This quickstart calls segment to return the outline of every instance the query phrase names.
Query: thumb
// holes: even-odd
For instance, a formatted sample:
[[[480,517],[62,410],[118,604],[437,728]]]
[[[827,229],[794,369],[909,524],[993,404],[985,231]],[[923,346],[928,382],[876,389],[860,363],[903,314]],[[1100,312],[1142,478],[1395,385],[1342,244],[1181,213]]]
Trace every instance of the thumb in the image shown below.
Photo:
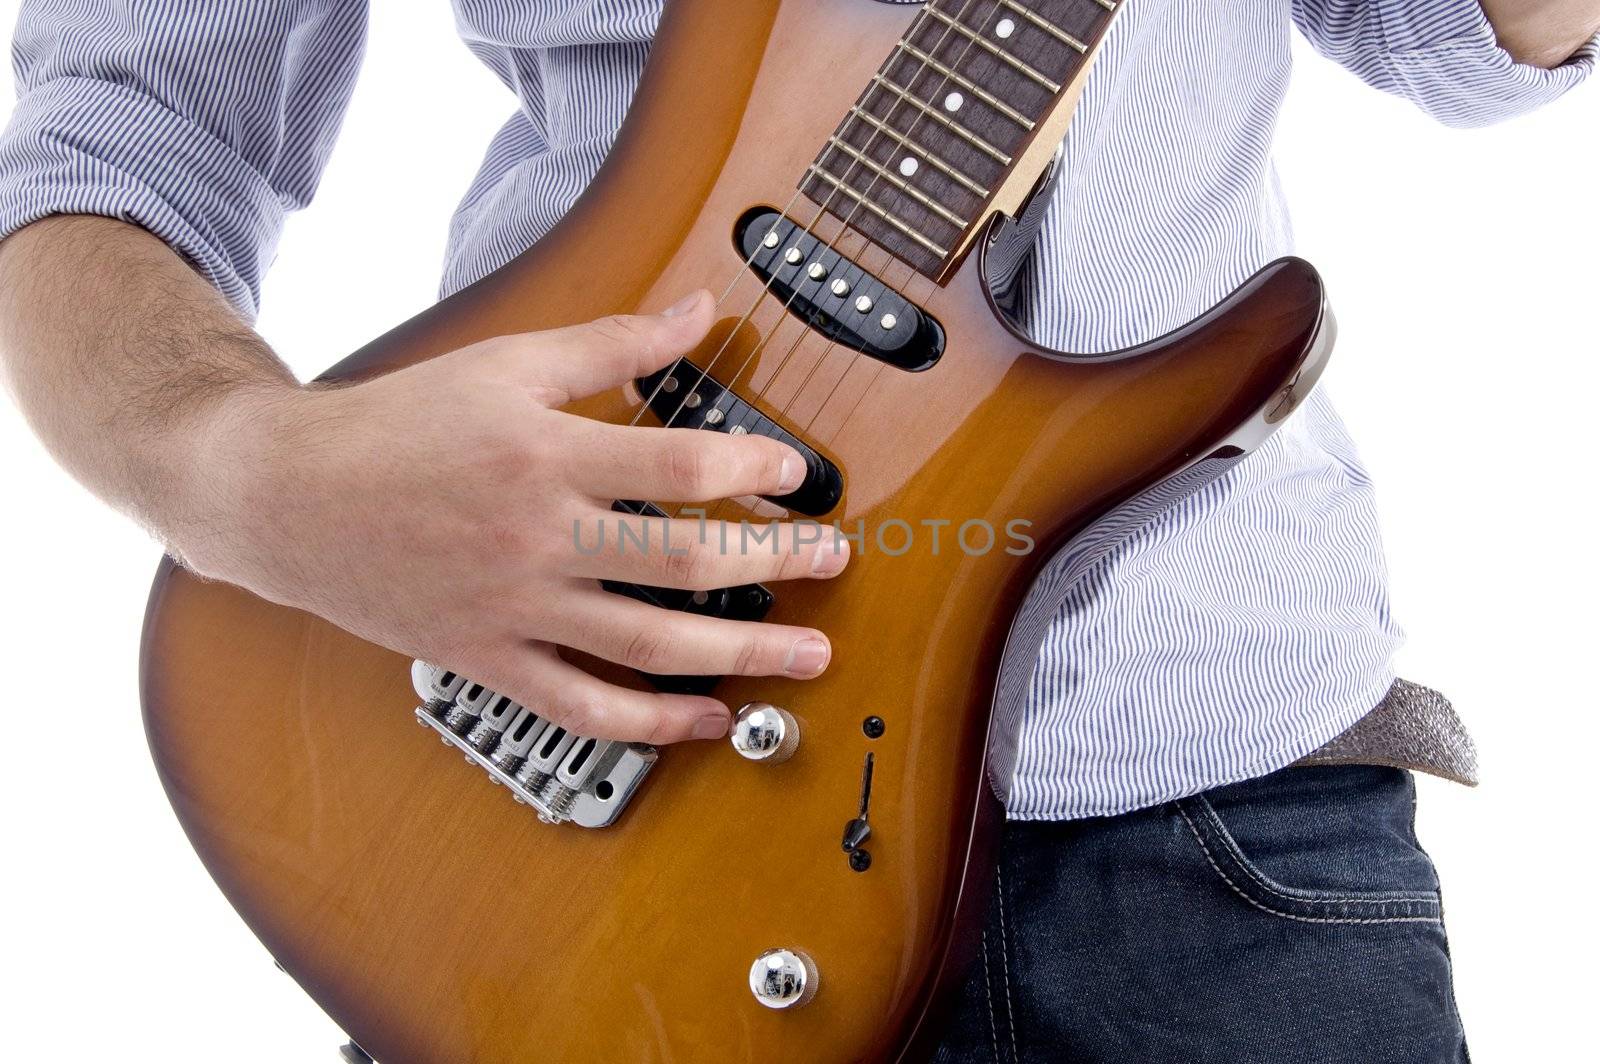
[[[538,385],[551,391],[556,406],[621,385],[659,369],[692,350],[705,338],[713,319],[713,303],[708,291],[699,290],[658,314],[613,315],[584,324],[518,337],[519,345],[527,350],[529,371]]]

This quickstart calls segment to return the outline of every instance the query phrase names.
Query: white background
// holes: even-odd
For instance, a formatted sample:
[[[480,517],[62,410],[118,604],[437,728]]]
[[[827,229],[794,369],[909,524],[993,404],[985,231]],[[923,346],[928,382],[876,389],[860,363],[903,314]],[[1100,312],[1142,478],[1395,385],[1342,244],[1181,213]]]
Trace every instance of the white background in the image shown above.
[[[1398,610],[1412,635],[1400,671],[1452,694],[1482,748],[1485,784],[1476,792],[1427,780],[1422,785],[1419,833],[1442,873],[1461,1009],[1478,1062],[1557,1061],[1592,1052],[1597,936],[1592,917],[1595,758],[1600,741],[1593,659],[1600,586],[1592,525],[1600,227],[1600,91],[1591,85],[1533,117],[1482,132],[1447,131],[1304,50],[1279,149],[1303,252],[1327,274],[1342,324],[1341,345],[1326,378],[1378,482]],[[58,473],[11,407],[0,403],[1,631],[10,724],[0,763],[7,871],[0,882],[1,1056],[9,1060],[331,1061],[339,1033],[272,963],[215,890],[172,819],[146,755],[136,699],[136,648],[155,545]],[[301,374],[312,374],[432,300],[448,214],[513,100],[455,39],[446,3],[374,5],[370,51],[342,139],[315,205],[291,222],[266,290],[261,330]],[[17,0],[2,0],[0,22],[13,24]]]

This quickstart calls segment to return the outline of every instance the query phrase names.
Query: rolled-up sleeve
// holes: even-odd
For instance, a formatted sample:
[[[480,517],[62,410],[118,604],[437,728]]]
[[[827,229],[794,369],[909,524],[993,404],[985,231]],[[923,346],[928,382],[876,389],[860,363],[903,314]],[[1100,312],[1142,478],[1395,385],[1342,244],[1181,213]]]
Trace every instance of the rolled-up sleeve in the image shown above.
[[[182,254],[248,318],[257,312],[261,277],[273,257],[286,213],[310,202],[348,103],[365,40],[366,0],[24,0],[13,48],[19,100],[0,140],[0,237],[51,214],[93,214],[122,219],[147,229]]]
[[[1376,88],[1409,99],[1446,125],[1467,127],[1487,125],[1532,110],[1562,95],[1593,71],[1600,40],[1592,40],[1564,64],[1551,70],[1518,63],[1499,46],[1495,33],[1477,0],[1293,0],[1294,20],[1319,53],[1337,61]]]

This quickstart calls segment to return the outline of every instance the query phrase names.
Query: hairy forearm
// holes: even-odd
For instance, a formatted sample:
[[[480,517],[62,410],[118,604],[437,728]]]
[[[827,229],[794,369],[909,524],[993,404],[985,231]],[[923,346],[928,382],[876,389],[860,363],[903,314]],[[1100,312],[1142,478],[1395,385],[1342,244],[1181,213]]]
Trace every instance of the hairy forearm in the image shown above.
[[[20,408],[56,459],[93,492],[138,519],[176,551],[187,551],[225,520],[239,491],[228,462],[209,460],[221,449],[232,445],[262,404],[298,389],[288,371],[214,289],[165,244],[137,227],[100,217],[60,216],[35,222],[0,244],[0,367]]]
[[[600,553],[576,549],[581,529],[619,520],[610,499],[659,498],[697,502],[794,492],[805,481],[806,463],[793,449],[765,437],[601,424],[562,410],[571,400],[613,389],[662,369],[704,342],[715,312],[708,292],[695,293],[667,311],[490,339],[345,387],[300,387],[267,348],[183,261],[150,235],[114,221],[77,217],[39,221],[0,244],[0,363],[21,407],[54,455],[93,491],[141,519],[194,571],[321,616],[363,639],[464,674],[580,734],[660,743],[724,735],[730,709],[708,696],[648,693],[609,683],[562,657],[560,647],[652,672],[685,675],[776,675],[808,680],[828,667],[826,635],[814,629],[661,610],[603,590],[606,580],[698,591],[783,579],[830,579],[849,561],[845,539],[796,524],[776,525],[773,539],[730,538],[685,521],[670,536],[680,549],[625,549],[655,539],[639,519]]]
[[[1502,47],[1520,62],[1547,68],[1559,66],[1600,30],[1600,0],[1481,0],[1482,6]]]

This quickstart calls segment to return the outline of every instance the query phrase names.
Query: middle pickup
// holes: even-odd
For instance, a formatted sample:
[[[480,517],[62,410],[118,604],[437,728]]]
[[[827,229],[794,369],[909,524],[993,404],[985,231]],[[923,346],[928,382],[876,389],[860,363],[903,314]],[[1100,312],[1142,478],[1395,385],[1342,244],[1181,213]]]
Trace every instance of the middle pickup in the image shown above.
[[[667,426],[703,429],[728,433],[761,435],[785,443],[805,458],[807,477],[799,489],[783,496],[766,496],[772,503],[814,518],[828,513],[839,503],[843,488],[841,473],[833,463],[690,362],[681,359],[663,369],[640,379],[636,384],[654,414]]]

